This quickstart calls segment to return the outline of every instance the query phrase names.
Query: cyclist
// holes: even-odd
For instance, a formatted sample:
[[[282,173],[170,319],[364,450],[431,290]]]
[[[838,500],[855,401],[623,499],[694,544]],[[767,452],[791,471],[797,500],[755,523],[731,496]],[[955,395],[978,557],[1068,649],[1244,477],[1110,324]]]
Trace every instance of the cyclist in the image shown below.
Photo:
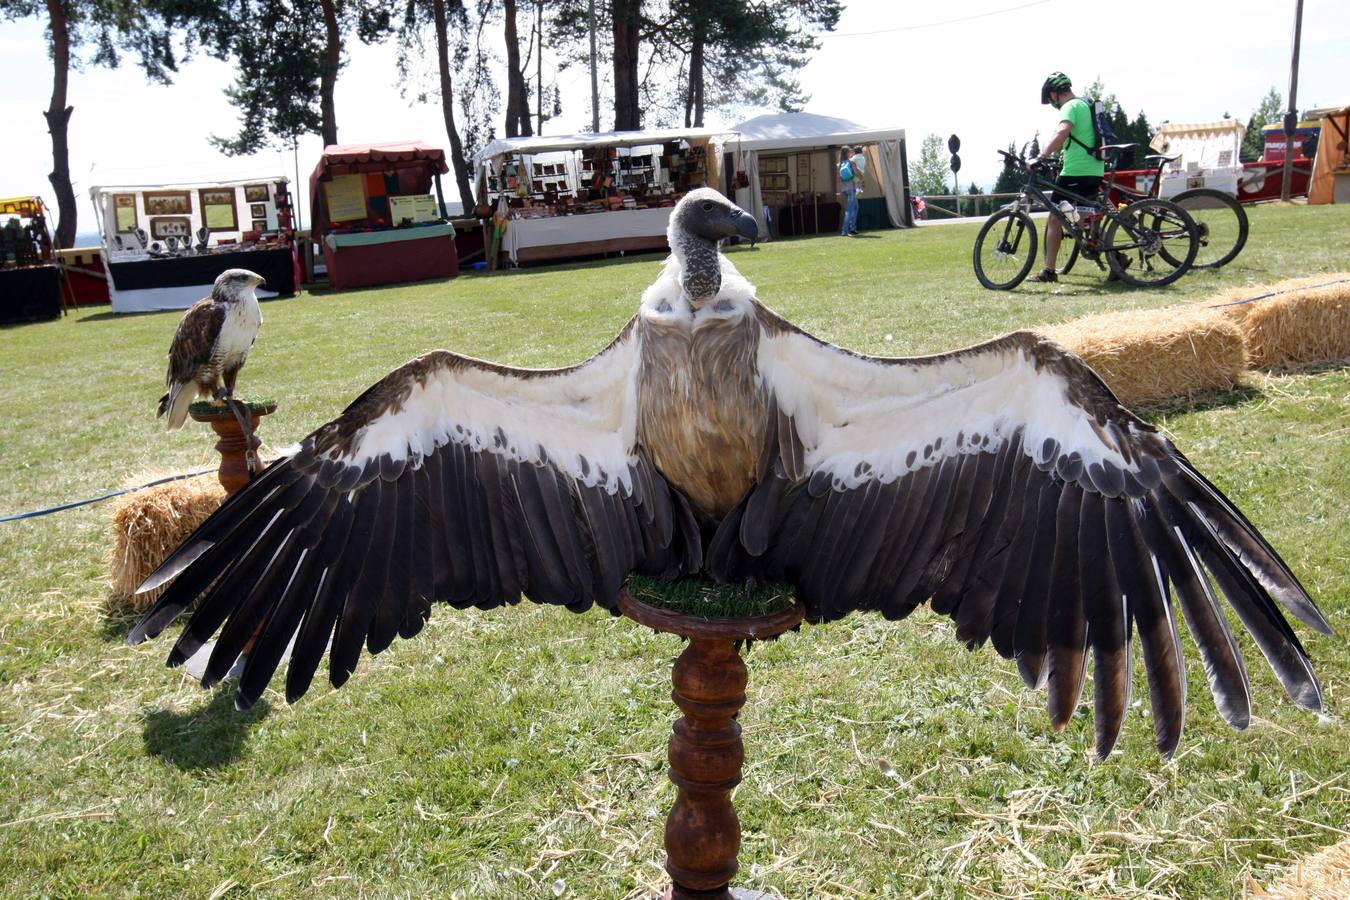
[[[1084,197],[1095,197],[1104,175],[1104,163],[1093,155],[1090,149],[1096,142],[1092,108],[1083,100],[1075,96],[1069,76],[1057,71],[1046,78],[1041,89],[1041,104],[1050,104],[1060,111],[1058,129],[1042,151],[1042,156],[1049,156],[1063,148],[1063,164],[1055,185]],[[1028,280],[1035,282],[1057,282],[1056,260],[1062,236],[1062,226],[1058,219],[1052,215],[1047,222],[1045,256],[1045,268]],[[1056,190],[1051,198],[1057,203],[1072,199]]]

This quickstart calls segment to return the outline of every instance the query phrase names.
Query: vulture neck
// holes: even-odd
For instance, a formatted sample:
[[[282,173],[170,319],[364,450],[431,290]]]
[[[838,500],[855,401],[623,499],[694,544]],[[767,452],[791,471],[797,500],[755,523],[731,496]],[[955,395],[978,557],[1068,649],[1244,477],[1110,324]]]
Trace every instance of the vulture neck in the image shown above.
[[[717,242],[686,231],[679,234],[673,251],[681,266],[681,287],[692,304],[699,305],[715,298],[721,288],[721,265]]]

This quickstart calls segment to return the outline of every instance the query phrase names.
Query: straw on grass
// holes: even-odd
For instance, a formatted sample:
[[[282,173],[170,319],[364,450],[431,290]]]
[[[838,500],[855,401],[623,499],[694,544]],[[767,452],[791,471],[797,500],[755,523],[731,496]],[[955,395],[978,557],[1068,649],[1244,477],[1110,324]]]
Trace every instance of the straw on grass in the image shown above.
[[[1277,900],[1317,900],[1350,897],[1350,838],[1326,848],[1307,859],[1299,862],[1285,878],[1265,889],[1254,883],[1250,884],[1252,896]]]
[[[1124,405],[1131,407],[1186,397],[1210,391],[1226,390],[1236,386],[1247,364],[1243,336],[1236,323],[1221,311],[1205,308],[1185,307],[1167,309],[1126,311],[1082,318],[1058,325],[1041,327],[1039,331],[1078,354],[1099,374]]]

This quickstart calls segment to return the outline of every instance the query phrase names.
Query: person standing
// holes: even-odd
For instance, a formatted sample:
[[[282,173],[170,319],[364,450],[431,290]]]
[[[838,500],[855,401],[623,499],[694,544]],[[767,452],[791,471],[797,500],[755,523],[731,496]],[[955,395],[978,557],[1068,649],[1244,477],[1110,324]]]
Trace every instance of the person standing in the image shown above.
[[[1104,163],[1091,152],[1096,140],[1092,108],[1083,100],[1075,96],[1069,76],[1057,71],[1046,78],[1041,91],[1041,103],[1053,105],[1061,113],[1057,130],[1042,152],[1042,156],[1051,156],[1063,147],[1063,163],[1055,185],[1083,197],[1094,197],[1104,176]],[[1056,261],[1062,235],[1062,224],[1052,215],[1047,222],[1044,268],[1028,280],[1035,282],[1057,282]],[[1054,203],[1074,200],[1056,190],[1052,197]]]
[[[844,201],[844,212],[841,236],[857,236],[858,203],[857,198],[857,176],[852,163],[853,151],[850,147],[846,146],[841,149],[839,168],[839,178]]]
[[[855,175],[855,183],[857,187],[857,191],[860,196],[865,193],[865,179],[867,167],[867,160],[862,146],[855,146],[853,149],[853,156],[851,160],[852,165]]]

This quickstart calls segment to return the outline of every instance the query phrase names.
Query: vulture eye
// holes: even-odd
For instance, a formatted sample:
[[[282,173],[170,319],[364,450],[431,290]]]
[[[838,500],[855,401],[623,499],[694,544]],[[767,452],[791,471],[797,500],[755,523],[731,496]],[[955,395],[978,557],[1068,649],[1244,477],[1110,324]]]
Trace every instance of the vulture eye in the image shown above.
[[[714,209],[714,204],[710,201],[705,201],[702,205],[702,210],[706,212],[710,212]]]

